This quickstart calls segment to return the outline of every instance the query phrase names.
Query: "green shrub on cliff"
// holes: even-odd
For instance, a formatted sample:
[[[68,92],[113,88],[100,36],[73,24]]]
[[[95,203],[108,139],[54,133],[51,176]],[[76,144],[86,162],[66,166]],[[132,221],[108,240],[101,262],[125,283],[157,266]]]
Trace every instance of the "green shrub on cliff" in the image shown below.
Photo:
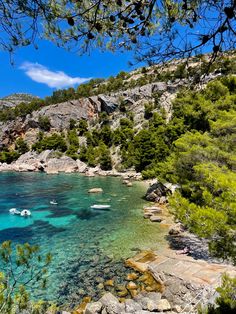
[[[102,170],[111,170],[112,168],[112,162],[110,153],[109,149],[105,144],[101,144],[99,147],[100,156],[99,159],[100,166]]]
[[[50,120],[48,116],[42,116],[40,115],[38,119],[38,123],[39,127],[42,131],[50,131],[51,125]]]
[[[0,152],[0,162],[9,164],[19,158],[20,154],[17,152],[13,150],[10,151],[6,150],[8,151],[4,151]]]
[[[25,153],[29,151],[29,147],[27,143],[21,138],[18,138],[15,143],[15,148],[20,155]]]
[[[48,149],[51,150],[58,150],[62,152],[64,152],[67,150],[67,146],[64,138],[62,135],[55,133],[49,136],[45,136],[40,140],[33,145],[32,146],[32,150],[37,150],[35,151],[41,152]]]

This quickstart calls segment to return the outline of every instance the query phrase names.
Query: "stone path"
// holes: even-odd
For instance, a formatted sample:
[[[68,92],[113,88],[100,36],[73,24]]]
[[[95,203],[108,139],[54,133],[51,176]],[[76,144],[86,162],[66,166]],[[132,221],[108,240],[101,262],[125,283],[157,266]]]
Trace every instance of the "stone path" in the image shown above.
[[[195,260],[191,257],[182,254],[178,255],[171,250],[166,250],[165,254],[159,255],[150,251],[145,251],[128,260],[128,264],[138,269],[143,271],[147,270],[151,271],[154,276],[159,276],[161,272],[198,285],[209,285],[213,287],[219,286],[221,277],[223,273],[227,273],[230,276],[236,276],[236,267],[229,265],[211,263],[201,260]]]

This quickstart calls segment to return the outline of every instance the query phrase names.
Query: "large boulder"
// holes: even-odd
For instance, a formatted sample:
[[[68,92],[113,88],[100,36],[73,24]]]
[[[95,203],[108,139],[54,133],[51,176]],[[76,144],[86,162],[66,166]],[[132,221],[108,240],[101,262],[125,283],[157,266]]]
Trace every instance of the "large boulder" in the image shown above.
[[[106,309],[109,314],[120,314],[124,308],[124,305],[121,304],[116,297],[109,292],[108,292],[99,300]]]
[[[52,151],[50,150],[46,150],[39,154],[33,151],[30,151],[20,156],[12,165],[13,170],[18,171],[39,171],[37,170],[43,171],[46,166],[49,159]]]
[[[166,202],[167,202],[167,196],[174,193],[176,189],[180,188],[181,187],[177,184],[167,183],[162,184],[161,182],[156,182],[152,184],[148,189],[145,196],[146,200],[156,202],[158,202],[162,204]]]
[[[100,95],[97,97],[101,104],[101,111],[104,111],[109,114],[115,111],[118,107],[118,102],[117,98],[108,96]]]
[[[73,172],[77,171],[78,167],[76,161],[69,157],[65,156],[64,156],[60,158],[53,158],[48,161],[45,167],[45,172],[49,174],[56,174],[60,172],[72,173]]]
[[[101,313],[101,312],[103,305],[101,302],[95,302],[91,303],[88,303],[85,309],[85,313],[83,314],[96,314]]]
[[[88,169],[88,168],[87,164],[78,159],[76,161],[78,170],[76,170],[80,173],[85,173]]]
[[[10,164],[4,163],[0,163],[0,172],[5,171],[10,171],[15,169],[12,169],[12,165]]]
[[[150,201],[157,202],[159,201],[161,197],[166,196],[167,196],[167,194],[171,192],[165,185],[159,182],[155,182],[157,183],[152,184],[148,189],[145,196],[146,200]]]
[[[157,83],[153,83],[152,86],[152,92],[154,93],[161,92],[161,93],[166,91],[167,89],[167,84],[164,82],[155,82]]]

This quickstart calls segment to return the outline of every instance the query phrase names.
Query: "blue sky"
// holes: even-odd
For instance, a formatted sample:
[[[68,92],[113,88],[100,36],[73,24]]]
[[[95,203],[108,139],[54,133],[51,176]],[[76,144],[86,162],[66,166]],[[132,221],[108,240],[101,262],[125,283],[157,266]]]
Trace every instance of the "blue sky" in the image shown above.
[[[132,54],[127,52],[125,53],[102,53],[98,51],[94,51],[89,55],[80,56],[74,52],[70,52],[58,47],[51,43],[46,41],[40,41],[38,51],[32,47],[18,49],[13,57],[14,65],[10,64],[10,57],[8,53],[0,51],[0,76],[2,81],[0,87],[0,98],[16,92],[30,93],[42,97],[50,95],[58,88],[65,88],[71,86],[76,86],[85,79],[90,78],[106,78],[112,75],[115,75],[121,71],[130,71],[131,69],[127,62],[132,60]]]

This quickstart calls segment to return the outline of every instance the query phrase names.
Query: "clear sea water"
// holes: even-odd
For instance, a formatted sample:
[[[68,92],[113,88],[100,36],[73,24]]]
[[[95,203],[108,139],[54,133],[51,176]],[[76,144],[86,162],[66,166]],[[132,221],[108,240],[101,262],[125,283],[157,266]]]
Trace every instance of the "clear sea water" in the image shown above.
[[[43,173],[0,173],[0,242],[11,239],[14,243],[22,243],[39,244],[43,253],[52,252],[53,260],[49,270],[49,283],[46,292],[35,292],[36,297],[58,300],[58,295],[62,295],[64,290],[60,292],[60,287],[69,280],[71,285],[78,286],[78,282],[73,281],[73,276],[77,271],[89,273],[91,267],[93,267],[90,280],[90,285],[96,273],[96,267],[103,270],[104,257],[108,257],[114,262],[134,255],[140,249],[157,249],[165,244],[164,235],[166,231],[163,227],[144,219],[142,209],[145,202],[142,198],[147,188],[141,183],[134,183],[133,187],[123,186],[121,178],[107,177],[88,177],[76,174],[47,175]],[[30,209],[33,217],[25,218],[9,214],[9,209],[14,207],[21,209]],[[108,204],[112,206],[109,211],[89,209],[92,204]],[[103,188],[103,193],[89,194],[88,190],[95,187]],[[49,202],[55,198],[59,205],[51,205]],[[92,259],[94,264],[89,264]],[[96,265],[93,260],[97,260]]]

